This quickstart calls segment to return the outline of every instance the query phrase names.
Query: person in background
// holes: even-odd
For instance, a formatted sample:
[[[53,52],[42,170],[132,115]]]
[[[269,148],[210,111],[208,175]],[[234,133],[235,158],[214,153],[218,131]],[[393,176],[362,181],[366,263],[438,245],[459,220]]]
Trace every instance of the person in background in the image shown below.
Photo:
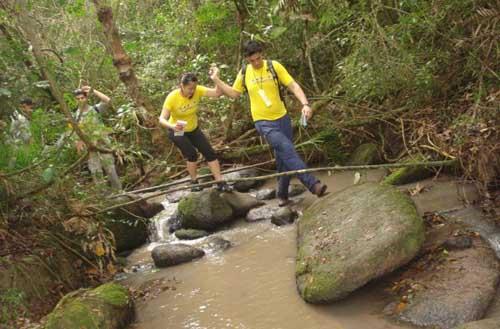
[[[9,160],[8,165],[9,168],[14,168],[16,164],[17,155],[19,148],[32,142],[31,121],[34,104],[30,98],[24,98],[20,100],[19,109],[14,110],[14,111],[10,117],[11,122],[9,128],[7,138],[8,142],[12,147],[12,153]]]
[[[280,93],[280,84],[287,87],[301,103],[303,118],[310,119],[312,115],[312,111],[308,101],[302,89],[299,85],[279,62],[264,59],[263,48],[258,42],[252,40],[245,43],[243,48],[244,56],[249,65],[245,65],[238,74],[232,87],[221,80],[218,75],[219,71],[217,67],[212,68],[211,78],[224,94],[232,98],[238,98],[244,91],[248,92],[251,114],[257,131],[264,137],[274,150],[278,172],[292,171],[308,168],[297,153],[293,144],[293,135],[291,121]],[[297,175],[300,181],[308,188],[310,192],[320,197],[326,194],[327,186],[323,184],[312,174],[306,173]],[[289,203],[288,192],[291,176],[283,176],[278,178],[278,184],[277,195],[279,199],[279,205],[283,206]]]
[[[106,127],[102,121],[101,115],[107,110],[109,106],[110,98],[103,93],[88,86],[84,86],[75,90],[73,93],[78,103],[78,108],[76,112],[76,120],[82,130],[96,146],[108,147],[112,144],[108,136],[112,129]],[[105,172],[112,187],[118,190],[122,189],[121,183],[116,171],[113,154],[94,151],[89,151],[88,167],[95,181],[103,177],[103,172]],[[80,153],[85,149],[85,143],[79,139],[76,143],[77,152]],[[88,99],[90,95],[94,95],[99,99],[99,103],[94,105],[90,105]]]
[[[220,169],[220,165],[214,150],[199,126],[197,113],[201,97],[219,97],[221,94],[220,90],[199,85],[197,77],[194,73],[184,73],[180,78],[179,85],[176,89],[170,92],[166,98],[159,119],[160,124],[164,127],[168,129],[168,137],[178,148],[186,160],[186,167],[191,179],[191,184],[197,184],[197,150],[203,155],[208,165],[215,180],[218,181],[217,185],[217,189],[224,192],[229,192],[233,188],[223,181]],[[191,191],[200,191],[201,187],[193,187]]]
[[[34,104],[30,98],[21,98],[19,109],[14,111],[11,117],[11,124],[9,129],[9,133],[12,140],[15,144],[26,144],[30,143],[32,138],[31,131],[31,127],[30,123],[32,116]]]

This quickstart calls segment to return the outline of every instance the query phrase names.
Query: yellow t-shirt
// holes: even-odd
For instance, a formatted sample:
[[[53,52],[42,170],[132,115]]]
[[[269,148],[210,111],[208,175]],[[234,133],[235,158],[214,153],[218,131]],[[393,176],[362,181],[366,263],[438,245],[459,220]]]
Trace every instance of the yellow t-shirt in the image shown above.
[[[207,87],[197,85],[192,98],[188,98],[183,96],[180,89],[176,89],[168,94],[163,105],[163,109],[170,111],[170,116],[168,122],[171,124],[175,124],[179,120],[187,121],[184,131],[186,132],[190,132],[194,130],[198,127],[198,120],[197,116],[198,106],[201,97],[205,95],[208,89]]]
[[[264,64],[262,68],[258,69],[254,69],[251,64],[247,64],[245,76],[245,82],[250,100],[252,117],[254,121],[263,120],[275,120],[284,116],[287,112],[284,104],[280,98],[278,86],[274,80],[270,71],[267,66],[267,60],[264,60]],[[272,61],[275,72],[281,84],[288,87],[294,80],[283,66],[278,61]],[[240,69],[232,88],[241,93],[244,92],[242,80],[242,73]],[[263,90],[267,98],[270,102],[270,106],[267,106],[263,98],[259,93],[259,90]]]

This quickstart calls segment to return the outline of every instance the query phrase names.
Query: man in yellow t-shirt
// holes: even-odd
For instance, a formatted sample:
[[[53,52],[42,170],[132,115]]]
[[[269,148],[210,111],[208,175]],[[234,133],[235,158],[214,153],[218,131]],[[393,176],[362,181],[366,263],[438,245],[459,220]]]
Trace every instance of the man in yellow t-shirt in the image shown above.
[[[197,114],[199,102],[202,97],[218,97],[222,94],[219,89],[202,86],[198,85],[198,80],[195,74],[191,73],[184,73],[180,79],[179,88],[170,92],[165,101],[159,118],[160,124],[168,129],[168,135],[171,140],[180,150],[187,162],[187,169],[190,176],[192,184],[197,184],[197,149],[204,156],[215,180],[220,181],[216,187],[221,191],[231,191],[231,187],[224,182],[220,170],[220,165],[214,150],[201,130],[198,126],[198,119]],[[192,191],[199,191],[201,188],[193,186]]]
[[[268,61],[263,60],[263,47],[257,42],[252,40],[245,43],[243,48],[244,56],[250,65],[246,65],[245,74],[239,72],[232,87],[219,79],[217,67],[212,68],[211,78],[224,94],[232,98],[238,98],[246,89],[250,98],[251,112],[256,129],[268,142],[275,152],[276,164],[278,172],[291,171],[308,168],[297,153],[293,144],[293,134],[290,117],[288,116],[286,108],[280,96],[279,87],[272,72],[274,71],[279,83],[287,87],[303,105],[302,110],[303,115],[308,119],[312,117],[312,110],[302,89],[294,80],[283,66],[278,61],[272,61],[272,68],[268,67]],[[325,195],[327,187],[311,174],[297,174],[299,179],[311,192],[319,197]],[[278,188],[277,195],[280,200],[278,205],[283,206],[288,203],[288,189],[291,176],[283,176],[278,179]],[[243,75],[246,80],[243,84]]]

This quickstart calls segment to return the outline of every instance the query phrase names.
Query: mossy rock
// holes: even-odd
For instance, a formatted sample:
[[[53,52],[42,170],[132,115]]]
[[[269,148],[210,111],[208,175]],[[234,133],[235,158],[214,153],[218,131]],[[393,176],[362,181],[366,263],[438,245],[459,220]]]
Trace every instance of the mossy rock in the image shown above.
[[[424,165],[414,166],[401,168],[394,170],[390,175],[386,176],[382,182],[383,184],[396,185],[401,185],[413,182],[427,178],[434,174],[431,169]],[[424,157],[418,156],[413,158],[404,160],[403,163],[415,163],[428,161]]]
[[[192,193],[179,202],[178,210],[181,221],[182,228],[189,229],[211,230],[216,228],[222,224],[226,223],[233,219],[233,210],[227,201],[222,198],[219,192],[213,189],[207,189],[200,192]]]
[[[377,145],[372,143],[365,143],[357,147],[353,153],[352,153],[348,162],[348,165],[370,165],[380,163],[380,156]]]
[[[191,240],[201,238],[206,236],[210,234],[206,231],[202,230],[190,229],[182,229],[175,231],[175,235],[178,239],[185,240]]]
[[[93,289],[81,289],[65,296],[57,305],[53,311],[46,318],[46,323],[43,329],[66,329],[70,328],[87,329],[115,329],[124,328],[130,323],[133,318],[133,303],[128,291],[126,288],[119,284],[113,283],[108,283]]]
[[[313,303],[329,303],[343,298],[370,281],[391,272],[409,262],[418,252],[424,240],[424,231],[423,222],[410,198],[392,186],[368,183],[350,187],[338,193],[325,196],[306,209],[298,225],[296,272],[297,286],[300,294],[305,301]]]

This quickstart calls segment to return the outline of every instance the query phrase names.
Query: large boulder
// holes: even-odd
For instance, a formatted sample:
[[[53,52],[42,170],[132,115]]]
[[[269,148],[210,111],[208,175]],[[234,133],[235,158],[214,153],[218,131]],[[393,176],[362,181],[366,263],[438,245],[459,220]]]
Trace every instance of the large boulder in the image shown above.
[[[339,300],[371,280],[382,276],[407,263],[416,255],[424,240],[423,222],[410,198],[393,187],[369,183],[348,188],[336,194],[331,194],[320,199],[304,211],[303,217],[298,223],[298,248],[296,266],[296,280],[298,289],[303,299],[312,303],[324,303]]]
[[[189,245],[181,244],[170,244],[168,245],[163,245],[155,247],[152,251],[152,257],[154,262],[157,267],[167,267],[191,261],[192,260],[204,256],[204,251],[195,247]]]
[[[124,328],[130,323],[133,318],[134,313],[133,302],[126,288],[116,283],[108,283],[93,289],[81,289],[65,296],[57,305],[53,312],[48,315],[44,329],[66,329],[70,328],[87,329],[115,329]]]
[[[224,193],[221,195],[224,200],[226,200],[233,210],[234,216],[244,216],[253,208],[258,207],[264,204],[264,202],[258,200],[254,197],[246,193],[242,193],[235,191],[231,193]]]
[[[454,242],[451,248],[436,254],[432,254],[409,267],[407,271],[401,273],[402,278],[410,277],[414,287],[420,287],[412,292],[412,298],[408,300],[406,305],[397,315],[398,319],[418,326],[437,327],[444,329],[450,329],[465,323],[482,319],[496,292],[496,288],[500,278],[500,268],[494,252],[489,247],[480,237],[471,237],[472,245],[468,248],[463,243],[459,243],[459,249]],[[442,245],[449,246],[449,241],[465,241],[465,239],[451,239]],[[428,271],[421,271],[421,267],[433,269]]]
[[[207,189],[200,192],[192,193],[188,196],[179,202],[178,210],[182,225],[183,228],[189,228],[205,230],[212,230],[223,224],[233,220],[233,210],[228,202],[220,196],[220,193],[214,189]]]
[[[496,329],[500,328],[500,318],[492,318],[490,319],[486,319],[478,321],[471,322],[457,326],[453,329]]]

